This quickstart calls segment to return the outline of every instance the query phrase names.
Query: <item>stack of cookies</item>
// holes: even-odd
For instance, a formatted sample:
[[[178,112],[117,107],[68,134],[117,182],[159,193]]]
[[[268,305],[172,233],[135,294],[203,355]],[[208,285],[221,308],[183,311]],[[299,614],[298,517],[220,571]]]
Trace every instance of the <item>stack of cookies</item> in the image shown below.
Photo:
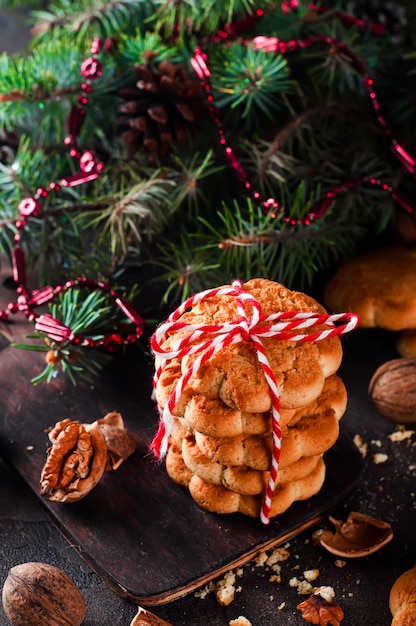
[[[162,412],[174,392],[180,379],[191,371],[172,410],[173,421],[166,461],[167,472],[174,481],[188,489],[193,499],[203,508],[216,513],[240,512],[256,518],[259,514],[269,478],[274,444],[272,424],[272,394],[253,342],[248,338],[221,348],[195,369],[197,354],[192,352],[166,361],[160,372],[155,385],[155,398]],[[342,360],[342,349],[339,337],[334,335],[317,341],[300,341],[263,336],[261,341],[276,382],[280,405],[281,444],[277,481],[271,502],[269,517],[283,513],[295,501],[309,498],[321,489],[325,476],[324,453],[333,446],[339,436],[339,421],[345,412],[347,396],[344,384],[336,373]],[[305,294],[289,290],[279,283],[263,279],[254,279],[242,285],[242,289],[259,303],[262,319],[280,312],[326,314],[325,309],[313,299]],[[196,329],[200,325],[225,325],[241,318],[235,297],[220,292],[199,301],[179,317],[182,324],[176,333],[168,333],[162,348],[169,352],[186,335],[186,323]],[[330,327],[323,322],[313,333]],[[248,318],[252,313],[250,301],[246,305]],[[209,340],[211,336],[207,332],[202,339]],[[160,365],[160,357],[156,357],[156,366]],[[311,332],[306,329],[293,334]]]

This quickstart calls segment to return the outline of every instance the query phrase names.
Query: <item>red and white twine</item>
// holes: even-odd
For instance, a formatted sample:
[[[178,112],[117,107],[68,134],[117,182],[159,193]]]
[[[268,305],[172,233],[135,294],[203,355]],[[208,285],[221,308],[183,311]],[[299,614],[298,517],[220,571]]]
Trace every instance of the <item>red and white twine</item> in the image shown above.
[[[250,342],[254,345],[257,357],[268,384],[272,403],[271,413],[272,421],[272,456],[269,480],[263,500],[260,515],[261,521],[265,524],[269,523],[270,508],[278,477],[279,464],[282,434],[280,424],[280,399],[276,379],[266,354],[261,337],[272,338],[283,341],[313,342],[348,333],[357,327],[359,319],[354,313],[325,314],[289,311],[275,313],[267,316],[262,313],[261,306],[254,296],[244,290],[241,281],[236,280],[229,286],[204,291],[190,297],[175,310],[164,323],[159,326],[151,338],[151,347],[156,358],[161,359],[154,375],[153,384],[155,388],[165,366],[172,360],[195,354],[198,355],[190,368],[179,378],[164,407],[158,406],[160,417],[158,429],[151,445],[152,452],[160,459],[167,454],[169,437],[173,430],[174,420],[173,411],[181,396],[190,378],[196,374],[200,367],[216,354],[228,346],[242,342]],[[223,296],[236,298],[237,310],[237,319],[226,323],[216,324],[193,324],[180,320],[183,314],[198,303],[209,298]],[[166,350],[162,345],[168,337],[183,331],[187,332]],[[313,332],[314,327],[327,325],[328,328]],[[296,332],[311,328],[312,332]]]

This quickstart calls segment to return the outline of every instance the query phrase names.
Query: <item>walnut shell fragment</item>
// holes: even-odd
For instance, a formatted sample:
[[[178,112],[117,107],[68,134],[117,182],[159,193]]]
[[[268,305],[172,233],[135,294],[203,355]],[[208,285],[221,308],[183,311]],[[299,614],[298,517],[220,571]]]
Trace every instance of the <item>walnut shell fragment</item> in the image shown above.
[[[141,607],[138,607],[138,612],[131,622],[130,626],[172,626],[171,624],[153,614],[146,610]]]
[[[83,424],[68,418],[57,422],[48,435],[52,445],[47,451],[47,458],[41,473],[40,484],[41,494],[51,501],[60,502],[75,502],[86,496],[100,481],[105,471],[116,470],[135,450],[135,443],[125,429],[121,414],[112,412],[91,424]]]
[[[386,362],[377,369],[370,380],[368,392],[371,400],[376,410],[385,417],[397,423],[407,423],[416,422],[416,358],[398,358]]]
[[[9,621],[12,626],[23,626],[29,624],[33,626],[79,626],[84,621],[86,614],[86,605],[82,594],[69,576],[62,570],[54,566],[42,563],[30,562],[11,567],[2,590],[2,599],[4,611]]]
[[[339,626],[344,617],[344,611],[338,604],[333,601],[335,595],[332,587],[318,587],[315,591],[309,598],[297,605],[297,608],[301,611],[303,620],[318,626]]]
[[[107,460],[105,470],[107,471],[116,470],[128,457],[132,455],[135,450],[136,446],[134,441],[124,426],[124,422],[120,413],[113,411],[102,418],[94,422],[99,428],[104,438],[107,449]]]
[[[389,542],[393,536],[393,532],[389,523],[379,520],[358,512],[351,512],[345,522],[337,520],[330,516],[329,519],[334,525],[336,530],[334,534],[326,529],[322,534],[319,540],[321,545],[330,552],[338,556],[352,558],[366,556],[378,550]]]

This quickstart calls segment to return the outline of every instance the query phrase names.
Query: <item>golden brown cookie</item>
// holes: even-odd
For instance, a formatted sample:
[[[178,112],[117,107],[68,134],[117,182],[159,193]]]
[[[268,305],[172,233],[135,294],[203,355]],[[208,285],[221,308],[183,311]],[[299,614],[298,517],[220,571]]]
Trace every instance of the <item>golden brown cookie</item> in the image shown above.
[[[157,403],[163,408],[168,401],[171,394],[174,390],[177,383],[181,376],[181,365],[179,359],[174,359],[166,363],[160,375],[155,392]],[[185,387],[173,410],[174,415],[182,416],[184,412],[186,404],[193,394],[192,390],[188,387]]]
[[[412,328],[416,328],[416,246],[391,245],[371,251],[351,259],[342,264],[337,272],[327,283],[324,296],[326,307],[332,311],[352,311],[360,316],[360,327],[369,328],[377,327],[391,330],[400,330]]]
[[[390,626],[413,626],[416,622],[416,565],[410,569],[402,573],[395,581],[390,591],[389,600],[389,606],[393,619]]]
[[[246,466],[224,466],[204,456],[196,444],[194,437],[189,434],[183,439],[182,450],[182,457],[187,468],[208,483],[220,485],[243,495],[255,495],[265,493],[269,477],[269,471],[258,471]],[[302,458],[290,465],[280,469],[278,475],[278,485],[297,480],[309,474],[317,465],[320,455]]]
[[[203,508],[211,512],[226,514],[240,512],[248,516],[257,517],[261,511],[262,495],[242,495],[222,486],[209,484],[194,474],[189,484],[189,490],[193,499]],[[322,486],[325,478],[325,465],[321,457],[315,468],[306,476],[298,480],[287,483],[277,488],[272,499],[270,517],[274,517],[284,512],[296,501],[307,499],[318,493]]]
[[[173,481],[182,486],[188,488],[191,479],[193,475],[193,473],[185,464],[182,456],[181,449],[176,443],[172,443],[169,447],[166,459],[166,469],[167,473]]]
[[[397,337],[396,346],[397,351],[401,357],[408,358],[416,358],[416,329],[407,329],[400,332]]]
[[[184,429],[217,438],[224,437],[233,437],[241,435],[261,435],[271,432],[271,421],[270,412],[260,413],[250,413],[231,408],[218,398],[210,400],[204,396],[197,394],[190,397],[184,411],[184,417],[180,421]],[[335,374],[325,380],[322,393],[306,407],[299,409],[281,409],[280,414],[280,423],[282,429],[288,424],[294,424],[306,413],[317,411],[317,405],[333,408],[339,420],[346,410],[347,396],[344,382]]]
[[[271,431],[271,423],[270,410],[263,413],[251,413],[242,411],[228,407],[220,398],[208,399],[204,396],[199,394],[194,394],[190,399],[185,408],[184,415],[180,420],[183,426],[188,430],[193,432],[198,431],[209,436],[220,437],[231,437],[243,434],[251,435],[258,434],[264,434]],[[293,417],[295,410],[288,410],[287,413],[290,417]]]
[[[316,402],[305,409],[302,417],[293,424],[289,424],[282,428],[282,434],[280,460],[280,467],[284,467],[293,463],[304,456],[311,456],[322,454],[334,445],[339,435],[339,424],[340,414],[335,412],[329,403],[320,403]],[[229,438],[214,438],[195,432],[195,440],[202,453],[207,457],[223,465],[245,465],[257,470],[268,470],[271,462],[272,439],[271,434],[247,436],[243,435]]]
[[[202,395],[209,399],[220,399],[229,407],[244,412],[263,413],[271,409],[270,391],[252,342],[243,341],[223,349],[207,361],[192,375],[184,392],[188,401],[190,393]],[[322,393],[325,379],[336,372],[341,362],[342,350],[339,338],[335,336],[315,342],[282,341],[275,338],[263,338],[263,344],[278,385],[282,409],[291,409],[305,406]],[[289,290],[277,283],[263,279],[254,279],[243,284],[243,290],[256,296],[264,315],[285,311],[325,313],[325,309],[306,294]],[[194,324],[209,324],[228,323],[238,318],[236,298],[216,295],[199,302],[181,317],[181,321]],[[177,361],[170,369],[168,374],[160,376],[156,386],[156,399],[162,407],[175,383],[175,376],[179,377]],[[188,355],[181,360],[181,370],[184,375],[195,361],[197,355]],[[171,348],[187,331],[181,331],[167,339],[164,347]],[[313,329],[319,332],[325,326]],[[250,314],[251,305],[246,307]]]

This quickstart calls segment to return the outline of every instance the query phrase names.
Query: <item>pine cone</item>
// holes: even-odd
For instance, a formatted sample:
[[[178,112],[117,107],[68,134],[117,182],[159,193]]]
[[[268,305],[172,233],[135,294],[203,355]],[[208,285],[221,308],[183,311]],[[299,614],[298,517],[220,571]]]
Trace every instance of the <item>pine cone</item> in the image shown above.
[[[163,61],[158,65],[157,72],[153,72],[147,65],[137,65],[136,69],[140,77],[135,87],[122,89],[117,94],[127,101],[119,107],[117,123],[122,140],[128,145],[128,158],[131,158],[140,147],[144,146],[148,151],[161,157],[165,156],[173,142],[181,144],[185,142],[187,134],[196,120],[201,117],[204,109],[203,93],[199,83],[191,80],[185,69],[168,61]]]

